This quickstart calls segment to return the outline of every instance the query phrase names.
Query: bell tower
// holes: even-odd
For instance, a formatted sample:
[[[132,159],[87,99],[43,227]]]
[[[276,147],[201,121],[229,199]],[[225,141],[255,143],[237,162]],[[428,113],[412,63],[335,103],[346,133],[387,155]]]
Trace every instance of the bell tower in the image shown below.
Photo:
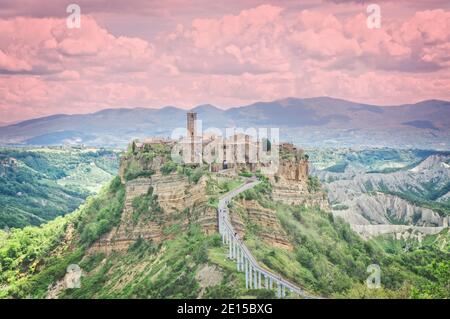
[[[193,112],[188,112],[187,115],[187,136],[189,140],[190,148],[190,162],[193,163],[195,162],[195,157],[196,147],[195,147],[197,136],[197,126],[196,128],[197,122],[197,113]]]
[[[193,112],[188,112],[187,115],[187,127],[188,137],[192,143],[194,139],[197,135],[196,123],[197,119],[197,113]]]

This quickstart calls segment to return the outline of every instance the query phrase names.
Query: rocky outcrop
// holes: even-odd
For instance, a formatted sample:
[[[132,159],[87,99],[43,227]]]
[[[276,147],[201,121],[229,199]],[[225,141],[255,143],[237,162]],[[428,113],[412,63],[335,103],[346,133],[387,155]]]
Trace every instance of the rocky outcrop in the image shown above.
[[[306,182],[308,179],[308,161],[305,159],[298,160],[294,159],[281,159],[279,165],[278,172],[275,176],[289,181]]]
[[[327,190],[329,200],[333,205],[333,215],[341,217],[348,222],[351,226],[365,237],[388,232],[397,233],[398,225],[410,226],[417,230],[429,231],[428,227],[436,227],[436,232],[440,231],[440,227],[447,227],[450,218],[441,216],[435,211],[415,204],[402,198],[402,194],[412,194],[418,198],[424,197],[424,201],[431,196],[430,189],[446,189],[450,176],[450,155],[432,155],[414,167],[408,170],[401,170],[389,173],[367,173],[363,170],[358,171],[347,169],[342,173],[335,173],[324,171],[315,171],[324,183]],[[443,195],[435,200],[444,204],[447,200],[449,195]]]
[[[124,251],[139,238],[159,242],[172,238],[173,234],[168,233],[164,231],[177,223],[184,230],[191,220],[199,224],[206,233],[214,233],[217,229],[217,218],[215,209],[207,206],[207,198],[205,192],[205,178],[201,178],[197,184],[189,184],[187,177],[174,174],[164,176],[159,174],[148,178],[140,178],[126,182],[126,193],[125,204],[121,219],[120,225],[104,236],[90,247],[90,252],[101,251],[107,253],[114,251]],[[157,199],[157,204],[161,207],[162,215],[159,222],[140,217],[136,222],[133,217],[133,201],[136,197],[148,194],[150,191]]]
[[[272,183],[272,197],[274,201],[279,201],[291,205],[304,205],[310,207],[316,206],[323,210],[328,211],[330,210],[327,198],[325,193],[321,191],[313,192],[309,192],[305,183],[295,182],[283,180],[279,180]]]
[[[431,170],[440,170],[438,169],[449,170],[450,168],[450,156],[440,155],[431,155],[414,167],[410,169],[411,172],[416,173],[427,172]]]
[[[440,233],[446,227],[422,227],[418,226],[396,225],[363,225],[351,224],[351,229],[360,234],[363,238],[367,239],[381,235],[388,234],[393,234],[396,239],[409,239],[413,238],[421,242],[424,235],[434,235]]]
[[[316,206],[326,211],[330,210],[326,194],[320,189],[312,190],[308,187],[309,179],[309,163],[302,150],[297,149],[291,144],[285,143],[280,146],[280,159],[277,173],[273,175],[269,175],[269,179],[272,186],[272,196],[273,200],[282,202],[291,205],[303,205],[311,207]]]
[[[242,200],[237,203],[237,210],[233,210],[230,216],[231,222],[236,231],[241,238],[244,238],[247,230],[246,222],[257,226],[257,235],[265,242],[271,246],[291,250],[293,248],[280,224],[275,211],[261,206],[256,200]]]
[[[205,188],[206,186],[206,179],[202,178],[197,184],[190,184],[185,176],[177,174],[172,174],[167,176],[161,175],[156,175],[152,176],[150,185],[153,187],[153,192],[158,198],[158,203],[165,212],[170,213],[176,211],[182,211],[186,208],[206,202]]]
[[[450,191],[448,192],[444,195],[438,198],[437,201],[442,203],[446,203],[446,202],[450,203]]]
[[[370,194],[363,194],[348,202],[349,206],[345,209],[333,211],[333,216],[341,218],[348,222],[354,230],[366,237],[370,237],[387,233],[397,233],[406,229],[412,229],[423,232],[425,234],[437,233],[448,226],[449,222],[449,217],[442,217],[435,212],[429,209],[414,205],[396,196],[389,195],[382,193]]]
[[[207,288],[216,286],[216,285],[220,284],[224,276],[223,275],[219,268],[213,265],[204,264],[200,266],[197,272],[195,277],[198,282],[200,287],[200,291],[198,297],[201,298],[204,294]]]

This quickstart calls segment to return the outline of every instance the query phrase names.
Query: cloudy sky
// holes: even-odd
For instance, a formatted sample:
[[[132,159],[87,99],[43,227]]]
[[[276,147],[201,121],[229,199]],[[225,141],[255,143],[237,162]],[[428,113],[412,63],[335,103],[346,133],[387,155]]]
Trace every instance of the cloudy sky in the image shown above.
[[[224,108],[287,97],[327,96],[374,104],[389,105],[415,102],[426,99],[450,99],[450,4],[449,0],[405,1],[374,0],[381,10],[381,29],[367,28],[367,1],[323,0],[268,1],[249,0],[167,0],[161,1],[123,0],[0,0],[0,122],[9,122],[57,113],[86,113],[106,108],[125,107],[158,107],[173,105],[186,108],[208,103]],[[67,5],[77,3],[81,9],[81,28],[67,28]]]

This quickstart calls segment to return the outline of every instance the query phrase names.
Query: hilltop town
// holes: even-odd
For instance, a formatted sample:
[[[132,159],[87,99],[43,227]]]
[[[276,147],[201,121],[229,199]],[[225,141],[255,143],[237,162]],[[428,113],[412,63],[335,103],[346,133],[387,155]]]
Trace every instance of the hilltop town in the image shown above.
[[[291,205],[317,206],[325,210],[329,209],[325,194],[316,181],[308,175],[308,158],[304,151],[288,143],[273,144],[268,148],[263,146],[261,142],[253,140],[251,136],[243,134],[230,136],[224,145],[218,136],[203,136],[197,133],[195,123],[196,113],[187,113],[187,136],[177,140],[162,138],[152,138],[131,142],[128,152],[122,157],[119,170],[120,179],[125,186],[125,206],[119,227],[106,234],[93,246],[91,250],[107,252],[126,250],[136,239],[142,238],[159,242],[172,237],[164,233],[164,229],[179,222],[179,215],[184,213],[195,219],[207,234],[217,233],[218,221],[216,207],[208,204],[220,194],[216,194],[220,184],[229,183],[242,183],[243,179],[253,176],[257,176],[266,180],[265,187],[271,188],[273,199]],[[270,245],[291,248],[274,211],[263,207],[256,200],[245,200],[240,203],[254,221],[264,226],[264,238]],[[138,199],[149,195],[149,191],[160,210],[158,220],[139,220],[136,216],[136,209],[133,205]],[[274,162],[262,163],[250,159],[254,151],[256,160],[263,151],[269,153],[279,146],[277,170],[270,174],[264,174],[260,171]],[[224,153],[212,163],[200,162],[200,150],[213,144],[220,145]],[[242,238],[246,235],[244,224],[238,214],[231,214],[232,221]],[[186,162],[174,160],[174,149],[187,150]]]

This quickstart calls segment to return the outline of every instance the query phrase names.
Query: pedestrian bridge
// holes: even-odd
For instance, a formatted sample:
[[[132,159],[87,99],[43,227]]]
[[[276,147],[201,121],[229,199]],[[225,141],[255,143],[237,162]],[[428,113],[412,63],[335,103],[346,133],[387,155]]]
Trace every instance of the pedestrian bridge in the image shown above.
[[[229,192],[220,198],[218,207],[219,231],[221,235],[223,244],[229,246],[229,250],[228,257],[236,262],[237,271],[241,272],[245,272],[246,289],[267,289],[271,290],[276,289],[277,298],[282,298],[286,297],[286,290],[301,297],[310,299],[315,297],[309,295],[302,289],[290,282],[260,266],[243,241],[237,234],[230,221],[228,208],[227,205],[235,196],[257,185],[260,181],[253,179],[248,179],[246,183],[238,188]]]

